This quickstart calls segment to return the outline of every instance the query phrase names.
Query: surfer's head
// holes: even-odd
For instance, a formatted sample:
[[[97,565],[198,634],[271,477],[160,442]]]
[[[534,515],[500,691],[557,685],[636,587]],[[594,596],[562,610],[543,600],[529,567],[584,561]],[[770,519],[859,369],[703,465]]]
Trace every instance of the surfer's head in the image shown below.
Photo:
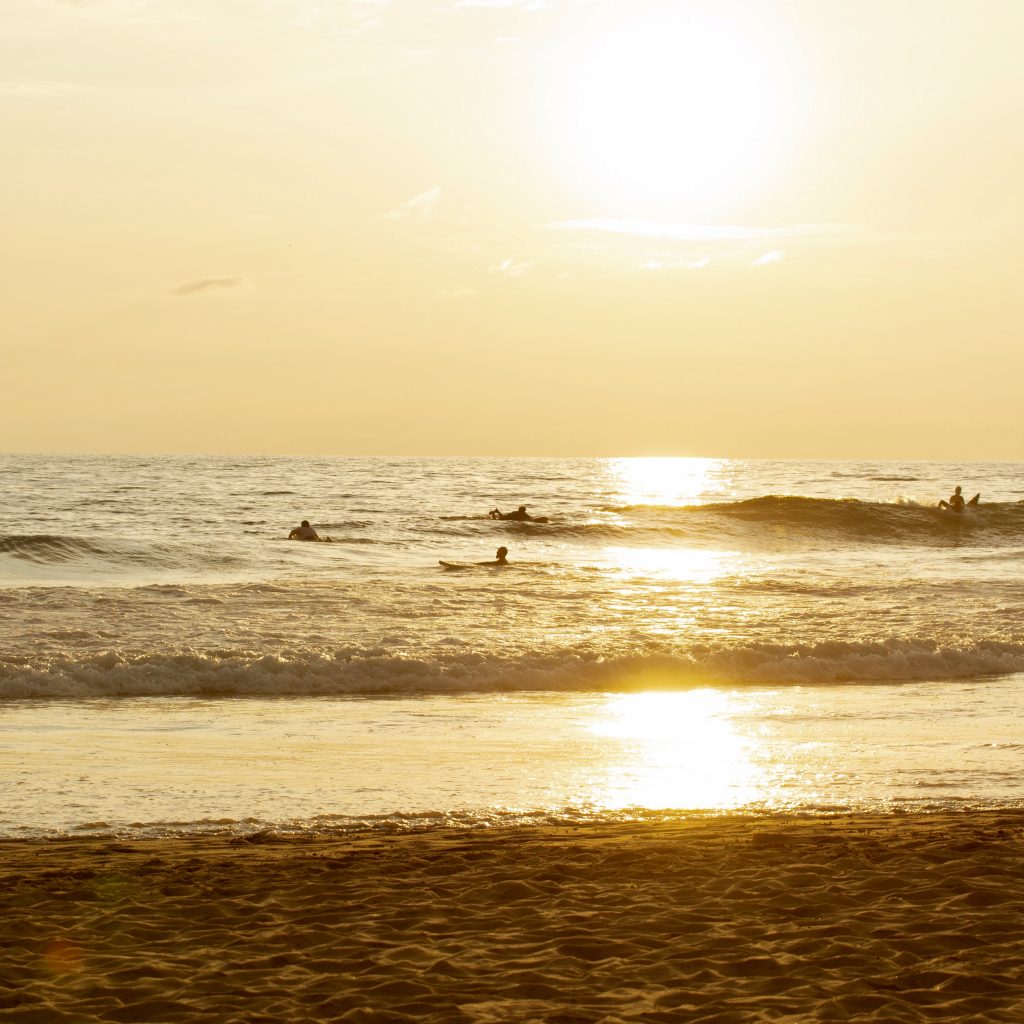
[[[955,492],[956,494],[960,494],[962,489],[959,485],[955,487]]]
[[[301,525],[302,527],[307,528],[310,526],[309,521],[307,520],[302,520]]]
[[[503,546],[497,549],[496,556],[499,560],[504,560],[508,553],[508,549]]]
[[[517,510],[521,513],[525,513],[526,511],[527,506],[525,505],[520,505]]]

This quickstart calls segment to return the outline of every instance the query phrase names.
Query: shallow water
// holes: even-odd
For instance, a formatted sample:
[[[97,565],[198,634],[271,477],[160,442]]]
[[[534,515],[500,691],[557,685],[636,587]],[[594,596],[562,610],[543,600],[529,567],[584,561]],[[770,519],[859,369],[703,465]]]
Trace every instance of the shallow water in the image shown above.
[[[7,780],[0,835],[56,835],[76,832],[144,836],[210,831],[242,834],[269,827],[330,832],[369,827],[395,829],[453,823],[485,827],[512,822],[665,816],[680,813],[822,813],[1020,806],[1019,767],[1024,729],[1019,677],[944,686],[939,700],[932,684],[691,690],[626,694],[531,694],[446,697],[192,700],[180,698],[15,703],[0,714],[0,771]]]

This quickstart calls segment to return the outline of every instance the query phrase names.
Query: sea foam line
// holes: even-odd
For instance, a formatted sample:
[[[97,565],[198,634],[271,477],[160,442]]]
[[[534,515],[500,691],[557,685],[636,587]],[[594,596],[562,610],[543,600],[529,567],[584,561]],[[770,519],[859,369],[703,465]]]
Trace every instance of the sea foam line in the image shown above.
[[[924,641],[893,640],[874,643],[832,642],[808,645],[755,644],[715,647],[702,645],[680,650],[602,655],[580,649],[506,656],[466,652],[422,656],[385,654],[370,651],[308,652],[287,655],[215,655],[192,651],[139,654],[114,651],[84,658],[57,658],[36,665],[0,661],[0,699],[78,699],[100,697],[183,696],[321,696],[535,692],[610,692],[652,689],[682,689],[705,686],[869,683],[967,679],[1024,672],[1024,642],[992,640],[960,645],[942,645]]]

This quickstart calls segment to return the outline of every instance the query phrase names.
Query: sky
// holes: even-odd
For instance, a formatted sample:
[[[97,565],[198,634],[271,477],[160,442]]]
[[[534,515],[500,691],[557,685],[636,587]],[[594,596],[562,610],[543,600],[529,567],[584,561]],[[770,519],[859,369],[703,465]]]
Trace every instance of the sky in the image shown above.
[[[8,451],[336,454],[654,455],[737,457],[1023,459],[1024,308],[1022,301],[1024,110],[1024,4],[1014,0],[93,0],[5,0],[0,7],[0,208],[4,233],[0,253],[0,449]]]

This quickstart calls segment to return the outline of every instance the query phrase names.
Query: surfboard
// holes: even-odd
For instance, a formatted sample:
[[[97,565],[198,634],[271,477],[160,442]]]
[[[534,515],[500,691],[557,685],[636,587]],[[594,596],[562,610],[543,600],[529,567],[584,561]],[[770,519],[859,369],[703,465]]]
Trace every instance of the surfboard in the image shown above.
[[[966,502],[966,507],[978,506],[980,498],[980,492]]]
[[[478,568],[486,568],[507,567],[508,563],[501,563],[488,561],[476,563],[462,563],[439,560],[439,565],[446,570],[466,570]]]

